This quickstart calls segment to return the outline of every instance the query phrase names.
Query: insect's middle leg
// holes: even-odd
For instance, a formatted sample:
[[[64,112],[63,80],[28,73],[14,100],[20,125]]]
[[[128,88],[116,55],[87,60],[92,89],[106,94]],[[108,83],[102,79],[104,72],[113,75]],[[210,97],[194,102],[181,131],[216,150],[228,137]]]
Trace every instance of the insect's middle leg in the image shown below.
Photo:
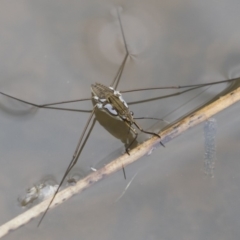
[[[61,187],[64,181],[69,173],[75,165],[76,164],[83,149],[94,126],[96,120],[94,119],[90,128],[88,131],[87,135],[86,132],[93,117],[96,107],[96,105],[95,105],[90,115],[82,133],[79,139],[77,146],[70,162],[62,178],[58,187],[50,201],[47,207],[39,221],[38,226],[40,225],[42,221],[49,209]],[[86,137],[85,135],[86,133]]]

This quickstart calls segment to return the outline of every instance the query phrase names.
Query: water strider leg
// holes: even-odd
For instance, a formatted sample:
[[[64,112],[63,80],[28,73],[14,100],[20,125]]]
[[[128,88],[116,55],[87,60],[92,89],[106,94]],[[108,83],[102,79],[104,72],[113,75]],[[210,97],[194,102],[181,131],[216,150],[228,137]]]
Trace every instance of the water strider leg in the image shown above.
[[[85,112],[92,112],[88,110],[73,109],[69,108],[52,107],[48,106],[51,105],[67,103],[82,101],[91,100],[91,98],[87,98],[75,100],[68,101],[55,103],[53,104],[48,104],[42,105],[36,104],[28,101],[22,100],[24,99],[17,98],[8,94],[1,92],[0,93],[0,94],[7,97],[15,100],[26,104],[37,108],[51,109],[58,110],[72,111]]]
[[[134,117],[134,119],[142,120],[145,119],[149,119],[154,120],[165,121],[163,119],[151,117]]]
[[[87,122],[81,135],[74,153],[72,159],[67,168],[67,169],[64,174],[56,191],[50,201],[48,206],[42,216],[38,224],[39,227],[41,223],[49,209],[54,199],[59,191],[59,190],[68,174],[75,165],[77,162],[81,152],[92,130],[96,121],[94,120],[92,125],[87,134],[83,143],[82,142],[84,138],[85,134],[93,116],[96,108],[96,104],[93,108],[91,115],[89,117]]]
[[[132,132],[136,135],[135,136],[131,142],[130,142],[126,148],[126,152],[129,156],[130,155],[129,150],[132,145],[137,138],[138,137],[138,133],[134,130],[136,129],[131,128]]]
[[[133,129],[126,121],[125,123],[129,126],[129,130],[133,130],[132,131],[135,135],[135,137],[133,139],[128,145],[125,149],[127,154],[130,155],[129,150],[129,149],[137,138],[138,134],[135,130],[136,129]],[[125,171],[124,164],[122,164],[122,168],[124,176],[125,181],[126,179],[126,175]]]
[[[180,95],[196,89],[200,88],[202,87],[194,87],[192,88],[186,89],[182,91],[180,91],[170,94],[165,95],[161,95],[157,97],[154,97],[141,100],[131,101],[133,102],[128,102],[128,105],[132,105],[142,103],[144,103],[157,100],[168,98]],[[133,117],[135,118],[133,119],[139,119],[137,118]]]
[[[116,76],[113,81],[110,85],[110,87],[114,87],[112,88],[117,89],[119,83],[125,66],[127,59],[129,55],[129,53],[126,41],[125,35],[123,29],[121,20],[118,8],[117,10],[117,14],[119,22],[122,35],[125,48],[126,53],[122,63],[116,75]],[[122,163],[122,167],[124,178],[125,180],[126,178],[126,174],[125,169],[123,164]],[[131,142],[134,142],[137,136],[138,135],[136,135],[133,141]],[[128,153],[129,156],[128,148],[126,148],[126,152]]]
[[[114,88],[115,89],[117,89],[118,85],[122,75],[125,65],[127,59],[129,55],[129,53],[126,41],[125,35],[123,29],[121,20],[118,8],[117,10],[117,14],[120,26],[122,36],[123,40],[126,53],[122,63],[118,71],[116,76],[110,86]]]
[[[153,132],[151,132],[147,131],[143,129],[134,121],[133,124],[142,132],[152,135],[156,136],[160,138],[162,137],[158,134]],[[160,144],[164,147],[166,146],[160,141]]]
[[[63,104],[76,102],[85,101],[91,100],[93,98],[82,98],[84,99],[80,99],[65,101],[51,103],[40,105],[38,105],[42,108],[47,108],[49,106]]]
[[[144,88],[140,89],[124,90],[119,91],[122,93],[126,93],[138,91],[152,90],[163,89],[175,89],[192,88],[185,91],[189,91],[193,89],[222,83],[238,81],[240,80],[240,78],[236,78],[234,79],[225,80],[214,82],[201,84],[189,85],[174,86],[164,87],[160,87]],[[55,107],[51,107],[49,106],[60,104],[70,103],[75,102],[91,100],[93,98],[87,98],[71,100],[45,104],[40,105],[18,98],[2,92],[0,92],[0,94],[23,103],[33,106],[33,107],[51,109],[59,110],[74,111],[79,111],[81,110],[64,108]],[[124,59],[112,84],[110,85],[113,85],[117,79],[117,84],[119,81],[125,64],[129,53],[127,52]],[[169,97],[181,94],[185,92],[184,90],[183,92],[171,94],[157,98],[151,99],[154,100],[161,98]],[[136,103],[134,102],[132,103],[127,103],[130,105]],[[142,101],[146,101],[148,100],[144,100]],[[85,111],[88,112],[90,111]]]
[[[85,144],[88,137],[88,134],[90,134],[91,128],[90,128],[83,144],[82,143],[84,136],[91,120],[96,109],[97,105],[95,105],[83,131],[76,148],[71,161],[66,171],[65,172],[61,181],[49,204],[47,208],[43,214],[38,224],[38,226],[40,225],[47,212],[51,205],[59,190],[68,174],[75,165],[77,162],[81,152]],[[121,29],[121,31],[123,35],[124,43],[126,51],[126,54],[120,67],[114,80],[112,84],[116,88],[120,80],[128,55],[129,55],[123,31],[120,17],[118,11],[118,18],[120,23]],[[48,108],[48,106],[53,105],[80,101],[78,100],[75,100],[71,101],[67,101],[55,103],[41,105],[41,107]],[[126,175],[124,167],[122,165],[124,177],[126,180]],[[96,119],[92,122],[95,123]],[[92,129],[94,125],[93,123],[92,127]],[[86,100],[90,100],[88,99],[83,99]],[[136,136],[134,140],[136,139],[137,135]]]
[[[157,87],[145,88],[137,89],[125,90],[121,90],[120,93],[126,93],[140,91],[152,90],[165,89],[175,89],[192,88],[196,88],[208,86],[213,85],[230,82],[239,81],[240,81],[240,78],[233,78],[235,79],[230,79],[214,82],[204,83],[200,84],[186,85],[173,86]]]
[[[50,106],[53,105],[68,103],[82,101],[91,100],[91,98],[76,99],[76,100],[65,101],[48,104],[40,105],[27,101],[23,100],[2,92],[0,92],[0,94],[7,97],[15,100],[26,104],[37,108],[51,109],[56,110],[73,111],[78,112],[91,113],[92,110],[73,109],[71,108],[52,107]],[[179,92],[172,94],[162,96],[154,98],[137,101],[128,103],[128,105],[132,105],[138,103],[150,101],[153,101],[159,99],[170,97],[174,96],[179,95],[197,88],[200,88],[201,86],[200,87],[196,87],[185,90],[181,92]],[[141,118],[134,118],[137,119],[143,119]],[[156,119],[154,118],[148,118],[151,119]],[[125,64],[124,61],[123,63]],[[160,118],[159,120],[161,120]]]
[[[120,67],[117,73],[115,78],[114,79],[114,80],[110,86],[110,87],[114,87],[112,88],[116,89],[122,75],[125,65],[127,58],[129,54],[127,52]],[[115,87],[114,85],[115,83]]]

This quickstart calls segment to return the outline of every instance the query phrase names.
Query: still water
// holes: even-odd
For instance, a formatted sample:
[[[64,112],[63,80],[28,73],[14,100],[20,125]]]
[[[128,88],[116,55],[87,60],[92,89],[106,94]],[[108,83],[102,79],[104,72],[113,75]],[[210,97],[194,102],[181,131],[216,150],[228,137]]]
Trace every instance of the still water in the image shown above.
[[[118,22],[113,11],[118,5],[122,7],[121,17],[132,57],[127,63],[119,86],[120,90],[141,87],[180,85],[221,80],[240,76],[238,68],[240,31],[236,23],[240,21],[237,9],[238,1],[219,1],[217,6],[207,0],[197,4],[190,1],[160,1],[100,1],[26,1],[1,1],[0,28],[1,34],[0,59],[1,91],[26,100],[40,104],[51,102],[81,98],[90,96],[90,83],[99,82],[108,85],[114,77],[124,56],[124,52]],[[122,172],[118,172],[48,213],[41,226],[37,228],[37,219],[7,236],[6,239],[152,239],[238,239],[239,235],[239,174],[240,164],[238,160],[240,136],[238,132],[239,114],[239,105],[235,105],[216,116],[218,128],[216,138],[216,160],[213,178],[205,175],[204,164],[204,126],[200,125],[167,144],[165,149],[159,148],[149,156],[126,168],[127,180],[123,179]],[[38,110],[0,96],[0,150],[1,154],[0,185],[2,196],[0,200],[1,225],[23,211],[16,200],[26,189],[45,178],[50,177],[59,182],[71,158],[82,130],[88,117],[88,113],[53,111],[45,109]],[[151,129],[156,130],[167,122],[171,122],[212,97],[219,91],[218,86],[203,92],[199,90],[173,98],[131,105],[131,109],[136,117],[162,117],[166,122],[160,122]],[[75,170],[84,175],[93,167],[99,166],[124,153],[124,144],[108,132],[97,122],[83,151]],[[158,91],[123,95],[130,102],[169,93]],[[70,105],[81,109],[91,109],[93,105],[89,102]],[[139,123],[145,128],[152,126],[155,122],[144,120]],[[133,176],[135,177],[125,194],[118,199]]]

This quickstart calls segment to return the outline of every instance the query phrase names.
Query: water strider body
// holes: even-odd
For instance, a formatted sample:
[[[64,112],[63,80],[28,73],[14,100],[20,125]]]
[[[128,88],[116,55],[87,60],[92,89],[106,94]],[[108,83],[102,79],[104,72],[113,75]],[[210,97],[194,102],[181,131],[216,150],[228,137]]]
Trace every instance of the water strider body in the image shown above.
[[[126,150],[128,154],[128,149],[136,139],[138,134],[136,130],[131,126],[134,125],[141,131],[149,134],[154,135],[160,138],[160,136],[156,133],[143,130],[136,122],[133,116],[133,112],[129,110],[128,104],[126,102],[123,98],[121,93],[113,88],[114,87],[108,87],[100,83],[96,83],[91,85],[91,90],[93,95],[93,99],[96,103],[96,107],[101,110],[107,113],[111,116],[119,119],[123,121],[135,135],[134,139],[130,142]],[[160,141],[161,145],[164,145],[161,143]]]

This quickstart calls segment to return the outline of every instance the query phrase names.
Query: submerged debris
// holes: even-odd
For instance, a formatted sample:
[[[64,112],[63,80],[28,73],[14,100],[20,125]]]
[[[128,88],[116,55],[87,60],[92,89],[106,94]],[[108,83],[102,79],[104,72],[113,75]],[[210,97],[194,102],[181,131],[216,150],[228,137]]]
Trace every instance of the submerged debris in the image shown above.
[[[58,187],[58,185],[54,185],[47,181],[43,182],[45,183],[40,183],[33,186],[34,187],[29,188],[26,190],[26,194],[18,198],[18,201],[21,207],[29,207],[42,201],[46,199],[54,194]]]
[[[74,185],[81,179],[86,175],[81,171],[77,169],[73,171],[72,171],[70,175],[69,175],[67,179],[67,183],[68,187],[70,185]]]

